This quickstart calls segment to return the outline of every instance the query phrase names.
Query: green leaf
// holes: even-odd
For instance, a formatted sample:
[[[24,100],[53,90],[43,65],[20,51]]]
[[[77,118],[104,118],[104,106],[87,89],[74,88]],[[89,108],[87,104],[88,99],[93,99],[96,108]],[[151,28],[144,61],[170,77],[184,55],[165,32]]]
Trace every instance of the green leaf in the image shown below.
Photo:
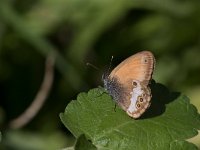
[[[88,93],[80,93],[76,100],[71,101],[66,108],[64,113],[60,113],[60,117],[65,126],[69,129],[76,138],[83,134],[85,134],[87,138],[91,140],[94,145],[99,149],[112,149],[114,150],[119,149],[130,150],[134,149],[141,150],[166,150],[173,150],[182,149],[187,150],[198,149],[195,145],[186,141],[185,140],[194,136],[198,133],[197,130],[200,129],[200,116],[194,106],[189,103],[189,99],[185,96],[178,93],[170,93],[167,88],[160,84],[152,83],[151,87],[153,96],[151,106],[143,116],[136,120],[129,117],[123,110],[118,107],[114,110],[115,104],[110,96],[105,91],[103,88],[98,88],[90,90]]]

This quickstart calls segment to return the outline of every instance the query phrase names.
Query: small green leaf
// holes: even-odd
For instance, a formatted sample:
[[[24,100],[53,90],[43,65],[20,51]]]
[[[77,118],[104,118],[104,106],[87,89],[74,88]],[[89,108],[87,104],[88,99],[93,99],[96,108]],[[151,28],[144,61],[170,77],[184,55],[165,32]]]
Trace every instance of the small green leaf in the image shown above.
[[[122,150],[130,150],[134,149],[141,150],[170,150],[175,150],[180,149],[189,150],[198,149],[195,145],[186,141],[185,140],[194,136],[198,133],[197,130],[200,129],[200,116],[194,106],[189,103],[189,99],[185,96],[178,93],[170,93],[163,85],[154,83],[151,85],[152,93],[152,103],[149,109],[141,118],[135,120],[127,115],[123,110],[118,107],[114,110],[115,104],[110,96],[101,88],[92,89],[87,93],[80,93],[76,100],[71,101],[65,110],[65,112],[60,114],[60,117],[65,126],[69,129],[76,138],[83,134],[85,134],[87,138],[91,140],[93,144],[99,149]]]

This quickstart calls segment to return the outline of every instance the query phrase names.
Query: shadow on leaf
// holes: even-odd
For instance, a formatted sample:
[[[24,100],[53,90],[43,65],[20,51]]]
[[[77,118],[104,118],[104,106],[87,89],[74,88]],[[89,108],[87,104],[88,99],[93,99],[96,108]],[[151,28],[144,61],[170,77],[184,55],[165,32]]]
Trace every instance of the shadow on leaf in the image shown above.
[[[97,148],[93,145],[91,141],[87,140],[87,139],[84,134],[83,134],[79,136],[76,142],[75,146],[75,150],[96,150]]]
[[[180,96],[180,93],[178,92],[171,92],[163,85],[159,83],[157,83],[153,80],[151,84],[150,85],[151,90],[152,94],[152,98],[150,107],[144,114],[140,119],[143,119],[155,117],[160,115],[164,113],[166,108],[166,106],[165,105],[173,101]]]

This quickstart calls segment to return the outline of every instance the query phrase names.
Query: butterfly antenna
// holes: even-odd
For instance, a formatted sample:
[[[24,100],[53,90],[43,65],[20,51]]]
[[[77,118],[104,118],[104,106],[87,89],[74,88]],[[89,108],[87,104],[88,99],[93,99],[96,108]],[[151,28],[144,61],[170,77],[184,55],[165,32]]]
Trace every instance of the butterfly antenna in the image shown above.
[[[110,62],[108,70],[109,73],[112,65],[112,62],[114,57],[112,55]]]
[[[103,73],[102,78],[103,81],[107,78],[110,72],[111,66],[112,66],[112,62],[114,57],[112,55],[110,62],[108,70],[105,71],[105,73]]]
[[[91,67],[97,70],[101,70],[99,68],[94,65],[90,63],[86,63],[86,65]]]

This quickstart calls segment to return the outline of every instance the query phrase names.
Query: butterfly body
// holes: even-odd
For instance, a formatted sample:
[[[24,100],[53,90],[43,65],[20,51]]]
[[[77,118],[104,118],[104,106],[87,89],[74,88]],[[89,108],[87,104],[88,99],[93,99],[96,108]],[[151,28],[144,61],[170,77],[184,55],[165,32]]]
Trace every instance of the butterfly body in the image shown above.
[[[111,75],[106,75],[104,78],[104,86],[107,90],[108,92],[122,109],[127,112],[128,115],[134,118],[137,118],[141,116],[150,105],[151,95],[151,91],[148,85],[151,79],[155,63],[155,61],[154,57],[152,53],[148,51],[143,51],[133,55],[126,59],[117,66],[110,74]]]

